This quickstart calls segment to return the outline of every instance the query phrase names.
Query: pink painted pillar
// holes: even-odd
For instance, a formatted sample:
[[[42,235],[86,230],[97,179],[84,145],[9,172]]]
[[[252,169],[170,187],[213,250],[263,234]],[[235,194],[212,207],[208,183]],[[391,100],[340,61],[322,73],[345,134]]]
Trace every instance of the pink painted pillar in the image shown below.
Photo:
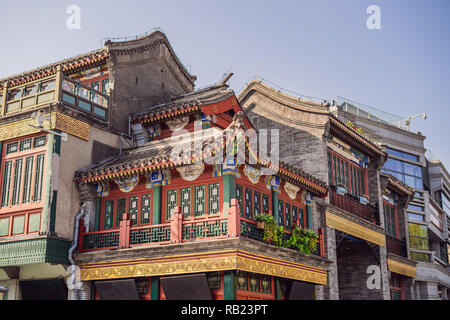
[[[120,223],[119,238],[119,249],[123,249],[130,248],[130,237],[131,221],[127,212],[125,212]]]
[[[172,216],[171,221],[171,232],[170,239],[171,243],[175,243],[183,241],[182,240],[182,229],[184,216],[181,212],[181,208],[180,207],[176,207]]]
[[[229,209],[228,210],[228,237],[232,238],[235,237],[239,237],[240,235],[240,210],[237,199],[231,199],[231,205]]]

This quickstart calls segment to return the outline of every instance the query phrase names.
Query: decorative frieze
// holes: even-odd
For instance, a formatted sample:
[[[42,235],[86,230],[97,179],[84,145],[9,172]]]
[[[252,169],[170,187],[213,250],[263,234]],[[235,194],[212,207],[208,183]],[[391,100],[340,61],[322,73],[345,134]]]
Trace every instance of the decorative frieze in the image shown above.
[[[44,129],[51,130],[60,130],[66,133],[80,138],[87,141],[89,140],[90,130],[90,125],[84,122],[58,112],[53,112],[50,116],[50,121],[44,121]],[[6,124],[0,126],[0,141],[2,141],[24,136],[40,132],[40,130],[30,126],[30,124],[35,125],[36,120],[30,118]]]
[[[139,259],[133,260],[96,263],[81,265],[81,277],[83,281],[139,277],[170,275],[205,272],[209,272],[231,270],[238,270],[275,276],[285,278],[325,285],[327,284],[327,270],[294,262],[248,252],[241,250],[231,250],[229,251],[209,252],[201,254],[197,253],[146,259]]]
[[[359,238],[384,247],[386,246],[386,240],[385,235],[376,231],[370,229],[351,221],[332,213],[328,211],[326,213],[326,225],[335,229],[357,237]]]
[[[134,175],[125,177],[117,178],[114,180],[118,186],[121,192],[128,193],[130,192],[136,187],[139,182],[139,175]]]
[[[256,184],[258,183],[261,175],[261,170],[257,168],[247,165],[245,165],[244,169],[244,173],[250,181],[251,183]]]
[[[177,167],[177,170],[184,181],[193,181],[197,179],[203,172],[205,168],[205,166],[203,162],[202,162],[191,165],[189,165],[181,167]]]
[[[297,196],[297,194],[300,189],[299,187],[292,184],[286,181],[284,185],[284,189],[290,198],[294,200]]]

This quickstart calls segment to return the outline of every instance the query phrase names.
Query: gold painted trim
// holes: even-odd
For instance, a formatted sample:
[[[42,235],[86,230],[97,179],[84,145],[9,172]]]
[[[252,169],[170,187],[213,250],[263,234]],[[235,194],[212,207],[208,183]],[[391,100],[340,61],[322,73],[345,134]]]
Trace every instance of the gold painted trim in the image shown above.
[[[111,279],[137,277],[171,275],[218,271],[231,270],[239,270],[275,276],[325,285],[327,284],[327,270],[315,267],[289,261],[251,253],[239,250],[233,250],[196,254],[191,254],[161,257],[159,258],[117,261],[85,264],[80,266],[81,270],[81,280],[86,281]]]
[[[50,122],[44,122],[44,128],[48,130],[60,130],[66,133],[80,138],[89,142],[90,129],[90,125],[84,122],[58,112],[52,112],[50,118]],[[31,118],[14,122],[0,126],[0,141],[2,141],[24,136],[40,132],[41,131],[28,125],[35,124],[36,120]]]
[[[390,258],[388,258],[388,267],[389,271],[399,274],[400,274],[413,278],[415,278],[416,274],[416,267],[401,262]]]
[[[384,234],[375,231],[360,225],[356,223],[339,216],[327,211],[326,214],[326,222],[327,226],[331,227],[346,233],[368,241],[375,244],[385,247],[386,245],[386,239]]]

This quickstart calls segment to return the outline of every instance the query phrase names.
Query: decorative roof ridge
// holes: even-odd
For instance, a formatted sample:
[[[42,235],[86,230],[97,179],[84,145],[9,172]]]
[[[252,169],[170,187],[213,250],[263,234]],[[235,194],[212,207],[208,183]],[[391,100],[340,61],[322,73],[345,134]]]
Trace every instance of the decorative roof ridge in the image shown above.
[[[104,44],[108,47],[109,52],[119,54],[131,52],[135,52],[142,51],[146,49],[151,48],[159,44],[165,44],[177,65],[188,80],[192,85],[197,80],[196,76],[189,73],[187,69],[176,54],[167,37],[162,31],[157,30],[146,35],[142,36],[138,38],[125,41],[118,41],[116,42],[109,40]],[[158,36],[162,37],[150,43],[145,44],[144,42],[148,40]],[[125,45],[137,45],[134,47],[119,47]],[[143,45],[139,46],[139,43],[143,43]],[[117,48],[111,48],[115,46]]]
[[[268,94],[272,100],[275,100],[283,105],[287,105],[297,110],[324,114],[328,113],[328,103],[320,103],[291,95],[276,89],[263,82],[260,80],[252,80],[239,92],[238,96],[238,100],[241,102],[248,96],[250,92],[254,90],[263,94]]]
[[[56,72],[56,67],[59,65],[67,65],[71,63],[74,63],[84,58],[85,59],[97,55],[104,55],[106,59],[107,55],[108,57],[108,52],[106,48],[103,48],[95,50],[82,54],[69,58],[53,63],[48,64],[31,70],[16,74],[10,76],[2,79],[0,79],[0,87],[7,81],[20,82],[21,79],[31,76],[37,73],[41,74],[48,73]],[[63,69],[64,72],[64,66]]]
[[[380,172],[380,175],[386,176],[388,178],[388,182],[405,192],[406,194],[413,195],[415,190],[394,176],[390,174],[384,172]]]
[[[234,95],[234,91],[230,89],[225,90],[217,90],[216,95],[203,97],[194,96],[199,93],[195,91],[190,94],[186,95],[182,95],[178,97],[173,98],[170,102],[157,105],[146,109],[146,110],[135,113],[131,115],[131,121],[137,121],[154,117],[158,115],[166,115],[172,112],[181,111],[191,107],[199,107],[205,105],[212,104],[226,99]],[[217,89],[223,88],[227,88],[227,86],[216,86],[214,87],[210,87],[206,92],[205,89],[201,89],[201,93],[205,93],[209,91],[213,92]],[[189,98],[191,99],[184,99]]]
[[[381,145],[374,141],[370,138],[364,134],[362,134],[358,132],[353,128],[349,126],[342,120],[338,118],[338,117],[331,113],[329,113],[329,117],[331,120],[333,122],[349,133],[355,136],[360,140],[367,146],[377,153],[383,156],[387,156],[387,154],[381,146]]]

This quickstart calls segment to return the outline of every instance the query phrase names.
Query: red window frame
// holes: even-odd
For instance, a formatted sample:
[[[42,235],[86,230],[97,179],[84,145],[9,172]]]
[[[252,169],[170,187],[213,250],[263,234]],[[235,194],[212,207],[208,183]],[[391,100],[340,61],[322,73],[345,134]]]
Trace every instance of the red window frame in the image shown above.
[[[400,300],[404,300],[404,281],[402,277],[391,274],[390,285],[390,296],[392,301],[393,296],[392,294],[394,290],[400,293]],[[395,279],[398,281],[399,285],[400,286],[396,286],[395,283]]]
[[[277,199],[283,201],[283,212],[278,214],[283,214],[283,227],[284,227],[286,231],[291,231],[290,230],[286,230],[286,204],[287,202],[290,206],[291,210],[291,230],[296,225],[301,228],[306,229],[308,228],[307,224],[306,209],[306,205],[301,202],[300,195],[301,195],[303,190],[300,189],[297,193],[297,195],[296,199],[292,199],[288,196],[286,192],[280,192]],[[296,206],[298,209],[297,216],[297,220],[295,224],[294,225],[292,218],[292,214],[293,206]],[[300,208],[303,212],[303,225],[300,225]],[[276,205],[278,206],[278,202]]]
[[[397,206],[393,205],[390,203],[384,200],[383,201],[383,208],[385,219],[385,229],[387,230],[388,234],[389,235],[395,238],[398,238],[399,234],[398,217],[397,210]],[[386,206],[390,207],[393,211],[392,211],[394,215],[394,226],[395,228],[394,233],[396,234],[392,235],[391,233],[391,230],[387,229],[387,225],[386,222],[388,218],[386,214],[387,214],[385,208]]]
[[[368,196],[368,173],[367,168],[363,168],[355,163],[344,157],[328,147],[328,153],[330,156],[330,164],[329,171],[331,168],[331,173],[328,174],[331,179],[330,184],[337,186],[340,184],[345,186],[348,193],[358,196]],[[359,181],[355,181],[351,168],[358,171],[362,174],[363,182]],[[336,165],[336,171],[335,168],[335,163],[334,161],[335,157],[338,158],[347,165],[341,166],[339,161]],[[342,173],[338,177],[343,177],[342,181],[336,181],[335,171]]]
[[[270,277],[271,289],[271,293],[265,293],[250,291],[249,287],[250,287],[251,275],[256,273],[253,273],[247,272],[247,276],[248,290],[244,290],[236,289],[236,300],[275,300],[275,296],[276,292],[274,277],[273,276],[263,275]],[[261,282],[261,278],[262,274],[256,274],[257,275],[259,276],[259,281]],[[237,274],[236,277],[238,277]],[[261,288],[261,283],[260,285]]]
[[[149,226],[153,224],[153,189],[146,189],[146,185],[145,181],[137,186],[132,192],[126,193],[122,192],[117,186],[114,182],[110,182],[111,188],[109,195],[102,198],[101,202],[100,213],[100,231],[111,230],[119,229],[115,226],[117,226],[117,208],[118,200],[125,199],[125,212],[129,214],[129,202],[130,198],[134,197],[138,197],[138,207],[137,224],[133,224],[132,227]],[[149,219],[150,217],[150,223],[141,224],[142,195],[150,195],[150,207],[151,209]],[[108,229],[105,229],[106,202],[114,200],[113,215],[113,219],[112,228]]]
[[[190,221],[204,219],[208,217],[217,217],[223,214],[223,185],[221,177],[199,177],[195,181],[189,182],[185,181],[180,178],[173,180],[171,184],[162,188],[162,193],[161,218],[162,224],[168,223],[171,221],[167,219],[167,191],[177,190],[177,207],[181,207],[181,189],[191,187],[190,210],[190,216],[183,220]],[[219,191],[220,195],[219,200],[219,205],[220,205],[218,214],[209,214],[209,185],[215,183],[219,184]],[[199,186],[205,186],[205,214],[200,216],[195,216],[195,187]],[[210,174],[208,171],[206,174]]]

